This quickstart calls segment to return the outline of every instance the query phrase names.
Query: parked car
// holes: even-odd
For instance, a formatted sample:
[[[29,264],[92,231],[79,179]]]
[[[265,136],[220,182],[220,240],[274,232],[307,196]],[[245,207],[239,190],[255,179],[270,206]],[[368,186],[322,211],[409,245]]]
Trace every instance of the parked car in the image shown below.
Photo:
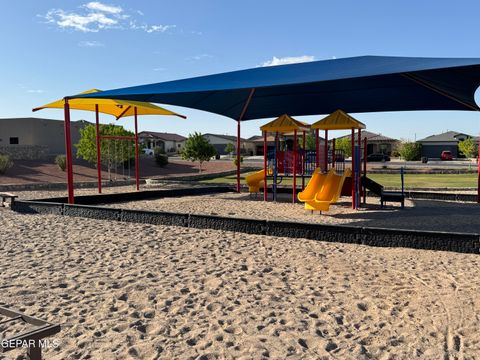
[[[149,155],[147,156],[152,156],[154,155],[154,151],[155,150],[146,148],[144,149],[143,150],[144,154]]]
[[[441,160],[453,160],[453,156],[451,152],[452,151],[442,151],[441,156]]]
[[[388,155],[380,153],[374,153],[367,156],[367,161],[372,162],[390,161],[390,157]]]

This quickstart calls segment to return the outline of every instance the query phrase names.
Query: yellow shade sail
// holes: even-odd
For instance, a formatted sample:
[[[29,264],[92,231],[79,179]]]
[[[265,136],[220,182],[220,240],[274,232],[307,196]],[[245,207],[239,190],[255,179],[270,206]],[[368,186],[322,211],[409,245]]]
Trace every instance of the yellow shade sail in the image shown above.
[[[311,125],[311,129],[332,130],[338,130],[359,129],[364,129],[367,127],[363,123],[357,120],[348,114],[341,110],[336,110],[336,111],[319,121],[318,121]]]
[[[137,115],[173,115],[183,118],[187,118],[184,116],[158,106],[146,102],[128,101],[108,99],[82,98],[69,99],[70,109],[89,111],[96,111],[96,105],[98,105],[98,111],[104,113],[115,116],[118,119],[124,117],[133,116],[135,113],[135,108],[137,108]],[[64,100],[61,99],[54,102],[32,109],[33,112],[48,108],[64,108]],[[89,94],[101,91],[97,89],[92,89],[79,94]]]
[[[275,132],[279,132],[281,133],[290,132],[295,130],[300,131],[308,131],[310,127],[308,124],[299,121],[293,118],[286,114],[284,114],[276,119],[260,127],[260,131]]]

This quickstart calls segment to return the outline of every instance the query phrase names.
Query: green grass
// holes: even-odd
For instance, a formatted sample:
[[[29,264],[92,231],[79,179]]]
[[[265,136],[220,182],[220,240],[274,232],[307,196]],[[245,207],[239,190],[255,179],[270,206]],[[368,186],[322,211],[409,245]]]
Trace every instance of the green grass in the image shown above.
[[[473,173],[467,174],[407,174],[405,176],[405,188],[459,188],[468,187],[477,188],[477,174]],[[386,187],[401,187],[400,174],[368,174],[368,177]],[[221,177],[203,181],[204,183],[217,184],[236,184],[236,175],[228,175],[230,176]],[[286,178],[280,183],[287,186],[292,184],[292,178]],[[245,175],[241,175],[241,179],[242,183],[246,183],[244,179]],[[301,184],[301,178],[297,178],[297,184]],[[305,183],[308,183],[309,178],[305,178]]]

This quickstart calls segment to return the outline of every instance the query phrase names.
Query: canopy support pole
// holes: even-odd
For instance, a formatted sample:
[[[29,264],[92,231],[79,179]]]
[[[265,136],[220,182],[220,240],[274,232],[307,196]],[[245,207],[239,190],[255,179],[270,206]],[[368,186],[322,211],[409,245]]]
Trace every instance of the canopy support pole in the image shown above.
[[[336,139],[334,139],[336,138],[332,139],[332,167],[335,168],[336,162]]]
[[[134,107],[134,117],[135,137],[135,160],[136,164],[135,168],[136,184],[136,190],[139,191],[139,156],[138,135],[138,124],[137,107]],[[130,161],[130,158],[128,158],[128,161]]]
[[[478,169],[477,186],[477,203],[480,203],[480,138],[479,136],[478,151],[477,163]]]
[[[293,180],[292,199],[292,203],[295,204],[296,190],[296,182],[297,162],[297,131],[295,128],[294,132],[293,151]]]
[[[352,152],[351,161],[351,165],[352,169],[351,174],[351,183],[352,203],[352,209],[355,209],[355,174],[354,170],[355,162],[354,158],[355,144],[355,130],[356,129],[352,128],[351,133],[351,154]]]
[[[305,188],[305,176],[306,158],[306,133],[304,129],[303,134],[303,146],[302,165],[302,192]]]
[[[364,149],[363,154],[364,152],[363,167],[363,176],[366,177],[367,175],[367,138],[365,135],[364,142]],[[366,204],[366,190],[367,189],[363,188],[363,203]]]
[[[319,145],[319,129],[315,129],[316,148],[316,167],[317,169],[320,165]]]
[[[70,110],[69,103],[67,97],[64,100],[64,122],[65,142],[67,177],[68,204],[73,204],[74,202],[73,172],[72,155],[72,148],[70,126]]]
[[[325,137],[324,154],[324,167],[326,173],[328,170],[328,131],[329,130],[325,129]]]
[[[361,136],[361,130],[359,127],[358,132],[358,137],[359,157],[358,156],[359,163],[357,164],[356,165],[358,169],[358,173],[356,173],[356,208],[360,208],[361,194],[361,184],[360,180],[362,175],[361,152],[361,143],[362,145]]]
[[[99,108],[98,104],[95,104],[96,126],[96,139],[97,161],[97,171],[98,189],[98,193],[102,193],[102,182],[101,167],[100,138],[99,117]]]
[[[250,103],[256,88],[252,88],[247,99],[240,115],[237,121],[237,172],[236,176],[237,184],[237,192],[240,193],[240,161],[241,157],[240,150],[240,123],[246,112]]]
[[[267,201],[267,170],[268,172],[267,165],[267,131],[265,131],[263,132],[264,142],[264,201]]]

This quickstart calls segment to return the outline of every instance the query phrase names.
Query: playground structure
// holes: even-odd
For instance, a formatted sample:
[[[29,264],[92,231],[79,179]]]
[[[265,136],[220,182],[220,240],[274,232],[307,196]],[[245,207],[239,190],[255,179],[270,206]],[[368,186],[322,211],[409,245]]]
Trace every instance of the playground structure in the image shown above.
[[[293,177],[292,194],[292,203],[296,202],[296,182],[297,176],[302,176],[302,192],[298,195],[298,200],[305,203],[305,209],[327,211],[329,206],[337,201],[341,194],[347,179],[349,179],[350,191],[352,198],[352,209],[360,206],[361,183],[360,179],[362,175],[361,166],[361,131],[366,126],[341,110],[337,110],[323,119],[309,126],[285,114],[261,127],[264,140],[264,169],[245,177],[250,192],[259,192],[263,187],[264,195],[264,201],[267,201],[268,187],[268,179],[272,178],[272,186],[273,200],[276,201],[278,178]],[[352,169],[345,169],[343,156],[342,167],[338,167],[335,138],[332,142],[332,148],[329,152],[328,139],[328,130],[352,130]],[[293,131],[293,144],[290,152],[285,144],[285,150],[279,150],[279,135]],[[305,134],[310,128],[314,130],[316,151],[307,151],[305,144]],[[275,133],[273,151],[267,151],[267,140],[268,132]],[[366,177],[366,137],[364,140],[363,173]],[[320,129],[325,131],[323,151],[320,150]],[[303,139],[302,145],[298,150],[297,133],[302,131]],[[305,189],[305,176],[311,176],[310,180]],[[355,133],[356,128],[358,132],[358,139]]]
[[[147,102],[115,100],[109,99],[85,98],[75,98],[69,100],[65,99],[61,99],[45,105],[32,109],[33,112],[44,109],[51,108],[64,109],[65,117],[65,140],[67,167],[68,199],[69,204],[74,202],[72,155],[71,150],[72,147],[70,133],[70,109],[78,110],[91,111],[95,111],[96,141],[96,152],[97,160],[96,165],[97,171],[98,193],[102,193],[101,158],[101,140],[109,141],[109,145],[106,149],[110,149],[112,141],[133,141],[135,145],[135,168],[136,190],[139,191],[139,155],[138,132],[138,115],[168,115],[177,116],[184,119],[187,117]],[[115,116],[116,120],[130,116],[134,116],[134,136],[104,136],[100,134],[99,112]],[[102,92],[96,88],[82,92],[78,95],[92,94]],[[130,171],[130,158],[128,158],[128,171]],[[116,152],[117,146],[115,142],[113,148]],[[117,154],[114,155],[116,160]]]

